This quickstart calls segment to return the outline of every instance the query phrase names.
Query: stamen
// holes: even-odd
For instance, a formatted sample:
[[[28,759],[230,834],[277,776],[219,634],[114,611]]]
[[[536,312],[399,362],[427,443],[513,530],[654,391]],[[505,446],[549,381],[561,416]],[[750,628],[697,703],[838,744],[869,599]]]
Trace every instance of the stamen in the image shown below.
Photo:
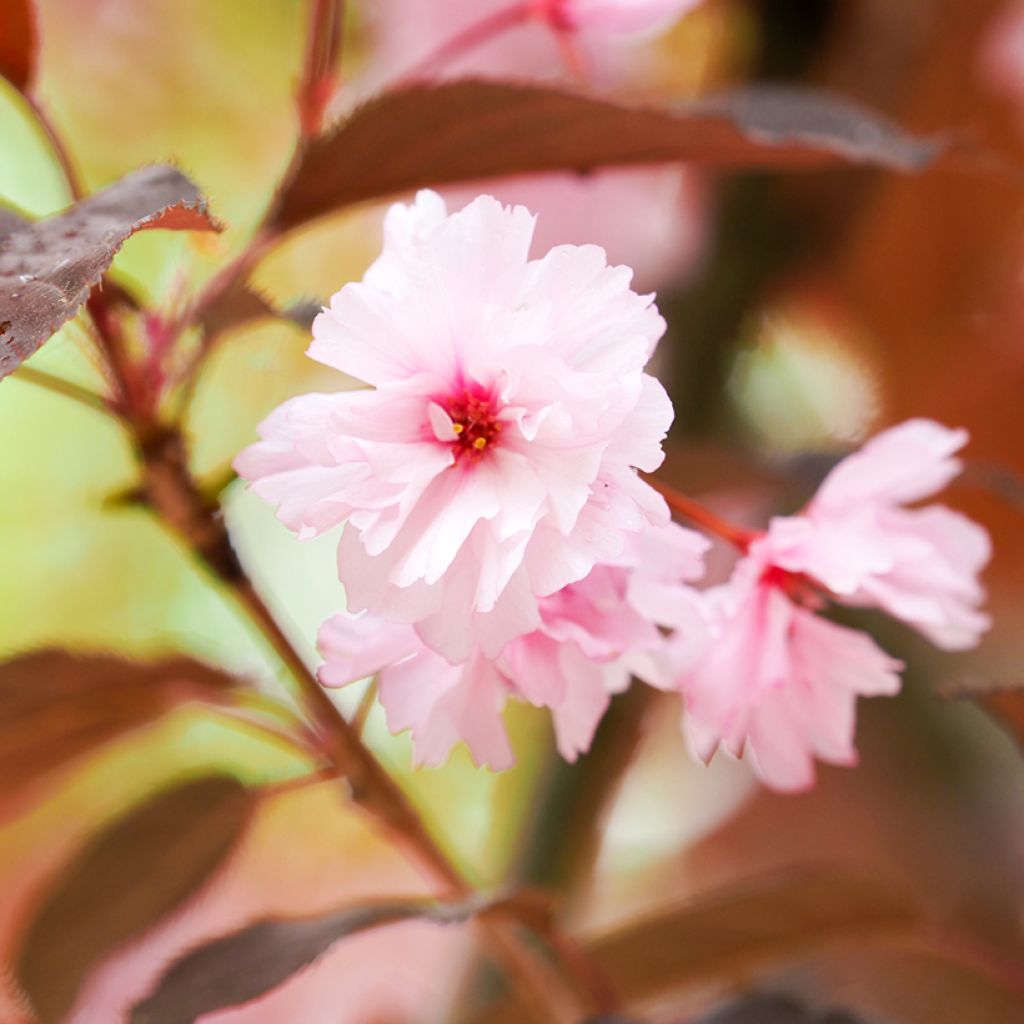
[[[435,436],[440,440],[450,440],[454,445],[456,458],[464,457],[474,462],[483,457],[485,450],[491,448],[499,435],[502,426],[498,419],[502,405],[483,389],[474,387],[446,401],[442,400],[434,403],[439,420],[443,415],[443,427],[434,426]]]

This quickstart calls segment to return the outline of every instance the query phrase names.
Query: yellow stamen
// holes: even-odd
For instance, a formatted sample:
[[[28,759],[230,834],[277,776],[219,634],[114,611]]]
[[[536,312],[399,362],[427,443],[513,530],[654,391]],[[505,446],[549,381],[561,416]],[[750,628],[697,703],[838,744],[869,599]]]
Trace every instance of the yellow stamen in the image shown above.
[[[452,428],[456,435],[461,435],[465,429],[463,424],[459,423],[453,423]]]
[[[486,446],[487,442],[486,438],[482,437],[477,437],[473,442],[473,447],[478,450],[482,450]]]

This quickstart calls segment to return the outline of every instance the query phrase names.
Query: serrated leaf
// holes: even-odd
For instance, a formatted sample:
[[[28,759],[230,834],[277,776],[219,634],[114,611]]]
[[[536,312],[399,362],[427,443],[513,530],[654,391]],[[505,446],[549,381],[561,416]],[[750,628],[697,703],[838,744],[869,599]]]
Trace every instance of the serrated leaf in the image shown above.
[[[21,91],[25,91],[34,77],[38,44],[35,15],[29,0],[0,0],[0,75],[6,78]]]
[[[78,656],[54,650],[27,655],[0,665],[0,776],[4,781],[0,794],[0,818],[9,814],[32,795],[32,787],[96,749],[150,723],[169,710],[188,701],[214,699],[237,684],[231,677],[193,660],[176,658],[153,663],[135,663],[108,656]]]
[[[51,219],[16,226],[0,240],[0,323],[8,325],[0,337],[0,379],[9,374],[78,311],[91,289],[100,279],[127,238],[138,231],[156,228],[191,230],[219,230],[196,186],[180,172],[171,167],[157,166],[140,169]]]
[[[761,85],[671,108],[633,107],[606,99],[530,84],[474,80],[461,80],[433,86],[410,86],[384,94],[361,107],[331,135],[312,141],[282,196],[275,220],[281,227],[292,227],[350,204],[423,187],[526,173],[683,161],[715,168],[809,169],[856,164],[913,172],[928,166],[945,148],[940,142],[912,137],[875,112],[822,92]]]
[[[224,863],[248,824],[258,796],[228,776],[211,776],[191,781],[157,795],[95,836],[56,880],[27,927],[14,959],[14,975],[42,1024],[56,1024],[63,1019],[91,971],[116,949],[149,929],[192,897]]]
[[[300,300],[279,310],[257,290],[242,282],[234,285],[203,310],[200,321],[206,335],[210,338],[246,323],[267,318],[286,320],[303,329],[309,329],[315,316],[321,311],[321,304],[307,299]]]
[[[13,232],[26,226],[30,223],[26,218],[7,208],[0,206],[0,243]]]
[[[130,1024],[191,1024],[202,1015],[224,1008],[238,1006],[262,996],[314,962],[337,942],[368,929],[405,920],[424,920],[439,924],[462,923],[496,902],[476,897],[461,902],[447,903],[419,900],[403,900],[345,907],[329,913],[300,918],[261,920],[229,935],[204,944],[175,962],[163,975],[152,994],[133,1008]]]

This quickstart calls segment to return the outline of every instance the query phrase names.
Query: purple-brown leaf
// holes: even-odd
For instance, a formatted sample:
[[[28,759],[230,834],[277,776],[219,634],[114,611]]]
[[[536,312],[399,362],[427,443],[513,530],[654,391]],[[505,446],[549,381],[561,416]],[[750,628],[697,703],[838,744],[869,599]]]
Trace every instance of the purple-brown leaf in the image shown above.
[[[60,651],[45,651],[27,655],[0,665],[0,794],[0,820],[34,798],[36,786],[100,747],[149,724],[168,711],[189,701],[215,700],[238,684],[231,677],[185,657],[145,664],[129,662],[110,656],[76,656]]]
[[[0,75],[6,78],[22,92],[26,91],[34,76],[38,43],[35,15],[30,0],[0,0]]]
[[[715,168],[810,169],[859,164],[909,172],[926,168],[945,148],[939,142],[912,137],[875,112],[819,91],[760,86],[669,108],[633,107],[606,99],[528,84],[462,79],[441,85],[405,87],[367,102],[331,135],[312,141],[281,197],[276,219],[281,227],[292,227],[352,203],[430,186],[516,174],[562,170],[587,171],[605,166],[684,162]]]
[[[249,322],[269,318],[283,319],[305,330],[309,330],[315,317],[321,310],[322,304],[307,299],[298,301],[289,306],[278,309],[260,292],[244,282],[238,282],[217,297],[215,301],[201,311],[200,322],[208,339]]]
[[[137,231],[155,228],[195,230],[219,230],[196,186],[180,172],[168,166],[152,166],[133,173],[55,217],[33,223],[14,224],[9,213],[0,222],[0,321],[0,379],[10,373],[66,322],[73,317],[127,238]]]
[[[353,906],[313,916],[298,918],[279,918],[260,920],[238,931],[199,946],[172,964],[157,984],[155,991],[133,1008],[130,1024],[191,1024],[200,1017],[220,1009],[241,1005],[265,994],[314,962],[340,940],[365,930],[405,920],[424,920],[439,924],[461,923],[497,903],[475,897],[454,904],[419,900],[394,901]]]
[[[20,941],[14,962],[14,974],[41,1024],[56,1024],[65,1018],[90,972],[119,947],[149,929],[193,896],[225,861],[246,829],[258,796],[228,776],[208,776],[181,785],[157,795],[96,835],[62,872],[45,895]]]

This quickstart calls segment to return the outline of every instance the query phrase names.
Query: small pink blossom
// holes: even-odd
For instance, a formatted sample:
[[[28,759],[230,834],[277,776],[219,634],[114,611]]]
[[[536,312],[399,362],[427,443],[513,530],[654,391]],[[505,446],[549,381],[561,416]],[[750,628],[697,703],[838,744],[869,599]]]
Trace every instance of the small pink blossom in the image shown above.
[[[772,788],[787,791],[808,789],[815,781],[815,758],[837,765],[855,765],[857,757],[854,744],[856,697],[897,693],[901,663],[885,654],[867,634],[833,624],[787,595],[787,577],[772,568],[771,540],[765,538],[752,544],[750,556],[742,560],[730,582],[707,593],[710,637],[703,654],[681,680],[687,707],[684,725],[698,756],[707,762],[720,745],[736,758],[748,751],[757,774]]]
[[[977,576],[992,555],[988,532],[959,513],[940,505],[906,509],[905,504],[929,497],[946,486],[963,468],[954,454],[968,441],[966,431],[950,429],[932,421],[917,418],[883,432],[833,468],[801,516],[776,518],[770,528],[778,567],[815,578],[842,603],[864,607],[877,607],[918,630],[939,647],[952,651],[972,648],[989,625],[989,617],[977,609],[986,596]]]
[[[759,774],[772,787],[798,790],[814,783],[814,758],[837,764],[855,763],[854,729],[856,696],[896,693],[901,664],[888,656],[866,635],[828,622],[815,613],[829,598],[851,606],[879,608],[914,627],[943,649],[964,649],[975,645],[990,621],[978,608],[985,595],[977,576],[991,554],[985,529],[943,506],[905,507],[942,489],[962,468],[954,453],[966,443],[967,434],[927,420],[912,420],[886,431],[835,466],[801,515],[774,518],[767,532],[753,542],[728,583],[709,592],[705,606],[712,639],[694,665],[682,672],[678,685],[686,693],[688,731],[701,758],[709,759],[720,744],[737,757],[747,748]]]
[[[641,32],[663,27],[697,6],[702,0],[530,0],[530,7],[535,16],[547,21],[559,30],[587,30],[609,32]]]
[[[644,531],[617,565],[597,565],[586,578],[540,600],[541,627],[510,642],[495,660],[476,649],[464,663],[453,665],[423,643],[411,627],[371,616],[335,615],[322,626],[318,642],[326,661],[318,674],[323,684],[336,687],[370,675],[378,675],[380,699],[393,733],[411,729],[417,763],[435,766],[444,762],[455,744],[465,742],[476,762],[499,771],[512,765],[514,758],[501,717],[508,698],[514,697],[551,710],[559,752],[570,762],[588,749],[595,730],[608,705],[610,696],[627,688],[631,674],[667,689],[679,664],[683,642],[696,650],[704,631],[696,594],[685,584],[700,577],[707,543],[700,536],[673,524]],[[660,607],[672,621],[648,614],[652,599],[666,599]],[[675,627],[681,639],[667,639],[658,625]]]
[[[635,472],[654,470],[663,459],[661,444],[673,414],[662,385],[642,371],[665,327],[650,297],[633,293],[628,268],[607,266],[603,250],[594,246],[559,246],[540,259],[527,258],[535,220],[523,207],[508,208],[485,196],[450,216],[439,195],[421,191],[414,205],[393,205],[386,220],[384,250],[361,282],[344,286],[314,323],[310,356],[372,386],[364,391],[302,396],[285,403],[259,427],[263,440],[240,454],[235,466],[258,494],[277,505],[280,520],[306,538],[346,522],[339,548],[339,570],[351,611],[369,610],[388,620],[414,625],[419,637],[454,664],[468,660],[475,647],[494,659],[511,639],[539,628],[538,602],[621,555],[631,534],[669,520],[665,503]]]

